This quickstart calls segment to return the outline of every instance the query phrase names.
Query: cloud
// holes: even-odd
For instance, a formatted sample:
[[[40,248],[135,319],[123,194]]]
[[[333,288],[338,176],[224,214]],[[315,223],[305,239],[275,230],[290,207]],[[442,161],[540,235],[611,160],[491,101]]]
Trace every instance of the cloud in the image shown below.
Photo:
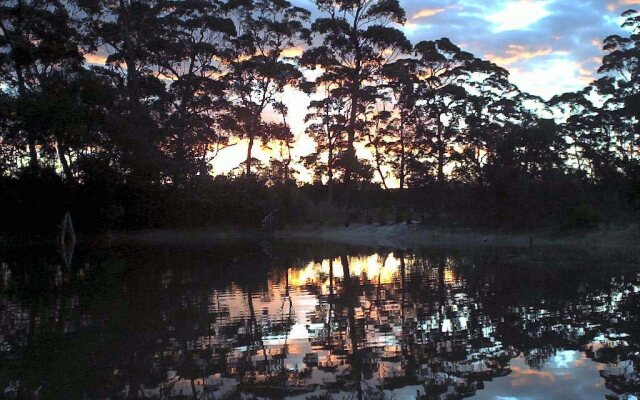
[[[486,19],[494,25],[491,31],[497,32],[526,29],[551,13],[546,9],[550,1],[521,0],[516,2],[508,2],[499,10],[486,16]]]
[[[431,17],[442,12],[446,10],[445,8],[435,8],[433,9],[423,9],[413,15],[411,18],[413,20]]]
[[[507,67],[523,60],[529,60],[538,57],[551,54],[555,51],[550,47],[533,50],[528,50],[525,46],[513,44],[510,44],[505,52],[503,56],[494,55],[490,54],[486,55],[489,60],[503,67]]]
[[[628,6],[640,5],[640,0],[619,0],[619,1],[611,3],[610,2],[607,6],[608,10],[613,12],[614,11],[623,7]]]
[[[432,0],[427,10],[444,10],[437,13],[429,13],[428,18],[410,18],[408,23],[402,28],[407,36],[415,43],[424,40],[431,40],[447,37],[464,49],[479,57],[489,59],[511,70],[513,80],[523,88],[537,95],[548,97],[566,90],[578,90],[597,77],[597,70],[605,53],[602,49],[602,40],[612,34],[624,34],[619,16],[623,6],[640,4],[640,0],[500,0],[489,2],[479,2],[471,0]],[[420,0],[401,0],[401,4],[410,16],[418,16],[424,9],[424,2]],[[612,2],[616,5],[613,11],[609,8]],[[537,82],[530,82],[530,78],[536,78]]]

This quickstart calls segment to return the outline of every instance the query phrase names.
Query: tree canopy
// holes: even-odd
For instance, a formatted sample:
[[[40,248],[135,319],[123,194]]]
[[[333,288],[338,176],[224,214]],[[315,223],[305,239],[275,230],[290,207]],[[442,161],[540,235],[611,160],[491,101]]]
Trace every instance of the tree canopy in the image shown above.
[[[509,81],[509,71],[469,53],[445,37],[411,44],[399,28],[407,19],[398,0],[315,0],[316,15],[285,0],[121,0],[117,1],[85,0],[62,1],[4,0],[0,2],[0,169],[4,181],[19,181],[27,175],[57,177],[62,185],[89,191],[98,182],[179,190],[213,182],[251,181],[264,186],[292,185],[321,187],[323,201],[336,205],[339,195],[348,209],[350,193],[377,188],[386,191],[421,191],[435,197],[461,186],[485,193],[487,203],[513,201],[526,191],[571,185],[583,188],[623,184],[626,198],[637,202],[639,167],[640,123],[640,15],[632,9],[623,14],[626,36],[612,35],[603,40],[604,57],[598,78],[582,90],[558,95],[548,101],[524,92]],[[227,176],[217,176],[211,165],[221,148],[247,146],[241,167]],[[304,91],[309,99],[304,132],[292,131],[287,95]],[[296,155],[296,137],[305,133],[314,143],[312,154]],[[267,166],[254,157],[258,144],[272,157]],[[295,179],[304,169],[311,177],[303,182]]]

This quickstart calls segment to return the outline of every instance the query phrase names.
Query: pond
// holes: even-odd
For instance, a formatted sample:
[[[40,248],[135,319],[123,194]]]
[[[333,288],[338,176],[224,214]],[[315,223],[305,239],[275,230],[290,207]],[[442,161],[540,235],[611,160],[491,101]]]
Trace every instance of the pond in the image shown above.
[[[80,244],[72,258],[46,246],[8,251],[0,256],[0,398],[69,399],[122,399],[127,398],[188,399],[280,399],[451,399],[474,396],[479,399],[637,399],[640,389],[640,268],[628,263],[531,257],[511,249],[419,249],[362,248],[337,244],[282,243],[237,243],[190,246],[110,246]]]

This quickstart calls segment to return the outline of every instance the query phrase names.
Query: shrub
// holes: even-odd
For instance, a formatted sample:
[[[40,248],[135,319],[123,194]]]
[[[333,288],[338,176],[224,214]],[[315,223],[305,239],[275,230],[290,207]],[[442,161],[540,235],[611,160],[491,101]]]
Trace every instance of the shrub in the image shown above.
[[[569,229],[580,229],[591,228],[595,227],[600,223],[602,219],[599,213],[589,206],[588,204],[582,203],[578,207],[574,209],[570,216],[567,224]]]

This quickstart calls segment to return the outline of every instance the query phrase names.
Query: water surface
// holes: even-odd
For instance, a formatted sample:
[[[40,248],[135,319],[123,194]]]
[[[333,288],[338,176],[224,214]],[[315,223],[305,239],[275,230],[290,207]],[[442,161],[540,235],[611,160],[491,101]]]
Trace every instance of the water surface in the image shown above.
[[[207,247],[79,247],[71,259],[50,248],[10,251],[0,257],[0,398],[75,399],[171,398],[208,399],[232,398],[363,399],[449,399],[471,396],[481,399],[636,399],[640,390],[640,272],[635,265],[588,261],[536,262],[507,250],[444,250],[404,251],[375,248],[362,249],[338,245],[239,243]]]

